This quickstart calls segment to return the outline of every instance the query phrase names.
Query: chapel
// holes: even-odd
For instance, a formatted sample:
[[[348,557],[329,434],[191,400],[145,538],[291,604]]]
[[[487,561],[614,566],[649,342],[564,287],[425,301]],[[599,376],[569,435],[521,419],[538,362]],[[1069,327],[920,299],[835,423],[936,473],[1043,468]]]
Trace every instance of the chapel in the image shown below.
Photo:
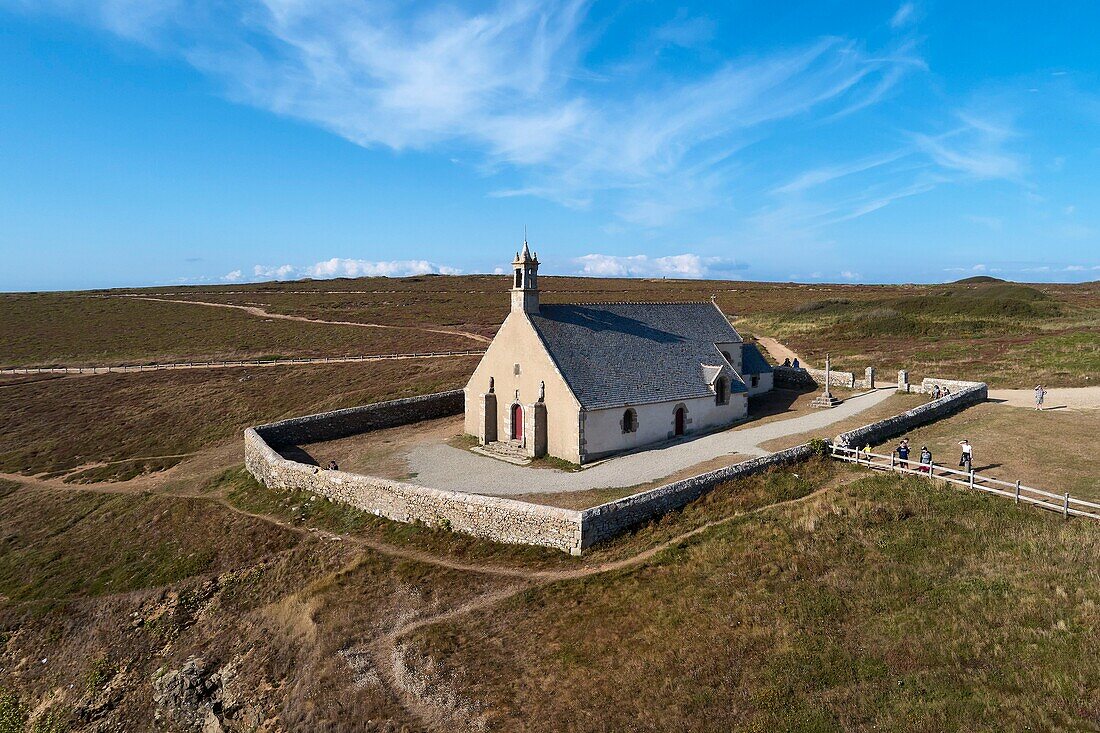
[[[500,443],[529,457],[553,456],[580,465],[616,454],[727,426],[747,418],[748,397],[772,389],[772,369],[754,345],[746,344],[714,302],[652,303],[540,304],[537,261],[526,241],[512,263],[510,312],[465,387],[465,432],[476,437],[481,445]]]

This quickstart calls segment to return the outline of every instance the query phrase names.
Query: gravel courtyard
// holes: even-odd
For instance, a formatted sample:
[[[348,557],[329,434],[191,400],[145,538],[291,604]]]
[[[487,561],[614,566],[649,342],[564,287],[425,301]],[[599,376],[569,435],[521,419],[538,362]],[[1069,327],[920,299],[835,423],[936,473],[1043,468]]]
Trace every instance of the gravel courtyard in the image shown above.
[[[849,398],[836,408],[729,430],[613,458],[576,472],[517,466],[439,442],[425,443],[412,447],[407,458],[412,483],[439,489],[504,496],[536,493],[567,492],[634,486],[666,477],[695,465],[729,454],[760,456],[770,452],[758,446],[770,440],[826,428],[880,404],[896,393],[892,387]]]

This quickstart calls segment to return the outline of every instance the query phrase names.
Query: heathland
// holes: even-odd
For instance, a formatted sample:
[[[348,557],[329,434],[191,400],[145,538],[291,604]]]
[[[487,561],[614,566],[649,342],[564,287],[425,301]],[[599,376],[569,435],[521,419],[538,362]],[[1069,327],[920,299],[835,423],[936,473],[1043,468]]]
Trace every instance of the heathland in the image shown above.
[[[497,545],[422,526],[396,524],[309,495],[271,493],[242,472],[240,430],[248,424],[463,385],[478,357],[446,356],[431,359],[0,379],[0,731],[196,730],[211,715],[229,730],[393,731],[410,730],[1079,730],[1100,727],[1098,527],[955,489],[817,462],[729,484],[689,506],[574,559],[552,551]],[[479,349],[507,312],[503,278],[475,276],[321,281],[241,286],[0,295],[0,366],[119,364],[272,356],[325,356]],[[973,282],[942,286],[802,285],[701,281],[544,279],[545,301],[715,299],[747,335],[776,337],[815,364],[829,351],[841,367],[984,379],[1002,387],[1091,385],[1100,380],[1100,287]],[[1095,410],[1039,412],[989,403],[913,434],[944,456],[962,436],[976,442],[976,465],[1058,491],[1097,497]]]

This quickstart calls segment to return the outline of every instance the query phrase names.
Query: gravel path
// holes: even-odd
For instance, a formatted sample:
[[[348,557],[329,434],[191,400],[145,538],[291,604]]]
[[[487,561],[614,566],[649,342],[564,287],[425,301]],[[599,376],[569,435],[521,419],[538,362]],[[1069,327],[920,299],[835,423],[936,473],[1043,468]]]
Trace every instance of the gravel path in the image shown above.
[[[413,448],[408,457],[410,472],[416,474],[411,483],[441,489],[504,496],[536,492],[559,492],[633,486],[660,479],[717,457],[736,453],[753,456],[769,454],[758,445],[773,439],[825,428],[880,403],[894,394],[894,389],[882,389],[850,398],[837,407],[792,418],[710,434],[697,439],[678,442],[611,459],[578,472],[566,472],[550,469],[534,469],[510,464],[441,443],[426,443]]]

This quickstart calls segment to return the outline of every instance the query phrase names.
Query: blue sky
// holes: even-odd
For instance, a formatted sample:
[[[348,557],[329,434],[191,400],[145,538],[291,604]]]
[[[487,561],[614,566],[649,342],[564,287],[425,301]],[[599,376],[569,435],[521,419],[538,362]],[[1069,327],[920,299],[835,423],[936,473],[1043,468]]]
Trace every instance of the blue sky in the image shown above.
[[[0,290],[56,289],[432,272],[493,272],[519,247],[524,226],[548,273],[848,282],[936,282],[982,273],[1031,282],[1100,280],[1100,43],[1100,4],[1068,1],[1051,8],[1023,2],[783,3],[505,2],[468,5],[347,0],[0,0]]]

